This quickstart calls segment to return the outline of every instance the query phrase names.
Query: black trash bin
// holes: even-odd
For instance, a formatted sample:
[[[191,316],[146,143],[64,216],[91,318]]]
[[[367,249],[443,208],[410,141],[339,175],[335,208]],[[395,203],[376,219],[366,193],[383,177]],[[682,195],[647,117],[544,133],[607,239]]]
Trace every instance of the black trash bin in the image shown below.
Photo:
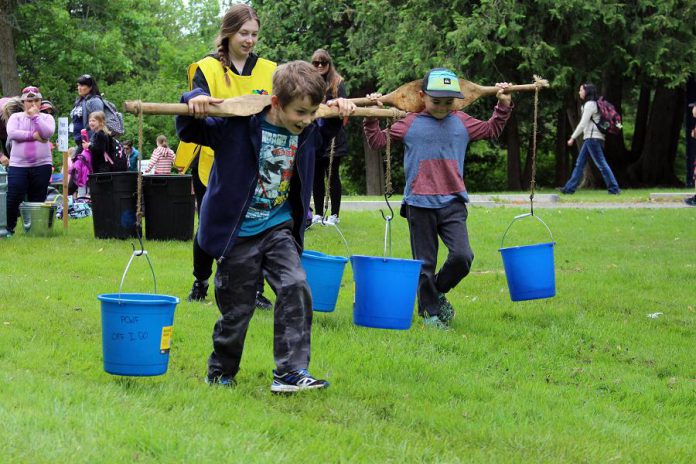
[[[95,238],[113,238],[122,239],[137,237],[136,224],[137,186],[137,172],[115,172],[113,173],[98,173],[90,174],[88,183],[90,192]]]
[[[145,235],[148,240],[178,240],[185,241],[192,240],[193,236],[195,205],[195,201],[192,189],[192,180],[191,175],[148,175],[143,177],[143,191],[145,210]]]

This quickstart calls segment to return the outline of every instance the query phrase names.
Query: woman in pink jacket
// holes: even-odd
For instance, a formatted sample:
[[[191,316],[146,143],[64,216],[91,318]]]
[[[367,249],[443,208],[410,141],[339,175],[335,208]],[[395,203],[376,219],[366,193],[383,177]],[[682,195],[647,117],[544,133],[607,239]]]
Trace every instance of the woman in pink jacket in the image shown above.
[[[12,114],[7,122],[8,142],[11,142],[10,161],[8,175],[7,208],[7,228],[10,233],[14,233],[20,205],[26,195],[29,202],[41,202],[45,201],[52,171],[52,159],[50,146],[48,141],[55,131],[55,121],[52,116],[41,112],[42,95],[37,87],[29,86],[22,90],[21,100],[25,111]]]

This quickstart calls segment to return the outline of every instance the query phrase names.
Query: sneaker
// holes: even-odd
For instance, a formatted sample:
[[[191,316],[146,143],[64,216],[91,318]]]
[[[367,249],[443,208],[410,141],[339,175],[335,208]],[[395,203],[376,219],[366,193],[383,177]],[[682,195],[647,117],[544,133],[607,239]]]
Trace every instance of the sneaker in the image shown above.
[[[190,294],[188,296],[187,301],[191,302],[196,301],[201,301],[205,300],[207,293],[208,288],[208,284],[207,280],[203,281],[195,280],[192,287]]]
[[[567,195],[572,194],[575,192],[573,191],[569,191],[563,188],[558,187],[560,188],[555,189],[562,194]]]
[[[449,327],[436,315],[434,316],[423,316],[423,324],[427,327],[445,331],[449,330]]]
[[[325,222],[326,225],[335,225],[339,223],[340,221],[339,217],[335,214],[328,217]]]
[[[262,293],[258,292],[257,291],[256,296],[255,305],[257,309],[264,310],[269,310],[273,308],[273,306],[272,302],[265,297]]]
[[[438,296],[439,300],[439,305],[440,313],[438,317],[445,324],[449,324],[450,321],[454,319],[456,313],[453,307],[444,294],[440,293]]]
[[[305,369],[299,369],[301,370],[292,371],[281,375],[277,371],[273,371],[274,378],[271,387],[271,391],[274,393],[294,393],[302,390],[321,389],[329,387],[329,381],[316,379]]]
[[[319,215],[314,215],[312,218],[312,223],[314,224],[318,223],[322,223],[323,221],[323,217]]]
[[[236,381],[234,377],[224,376],[226,375],[214,376],[206,375],[205,379],[205,383],[211,386],[236,387]]]
[[[684,200],[684,203],[690,206],[696,206],[696,194],[694,197],[688,198]]]

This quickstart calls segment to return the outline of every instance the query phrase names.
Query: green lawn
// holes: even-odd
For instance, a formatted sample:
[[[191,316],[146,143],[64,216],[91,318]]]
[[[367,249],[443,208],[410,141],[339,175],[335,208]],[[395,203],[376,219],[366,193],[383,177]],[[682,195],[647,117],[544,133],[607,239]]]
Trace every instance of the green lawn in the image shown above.
[[[315,313],[311,373],[332,381],[331,389],[288,397],[270,394],[273,325],[271,312],[257,312],[251,324],[236,389],[211,388],[202,383],[217,310],[213,302],[193,304],[182,301],[176,313],[169,371],[165,376],[146,378],[116,377],[102,371],[100,307],[97,294],[115,292],[131,252],[130,241],[94,240],[91,219],[71,220],[69,233],[51,238],[28,238],[21,233],[0,243],[2,262],[0,289],[0,452],[3,462],[267,462],[279,460],[333,462],[691,462],[696,454],[696,290],[696,209],[545,209],[538,212],[555,236],[556,298],[516,303],[510,301],[498,247],[507,225],[526,208],[471,208],[468,227],[476,256],[473,271],[449,296],[458,313],[450,332],[432,331],[416,320],[408,332],[361,328],[352,324],[353,280],[348,265],[335,313]],[[185,299],[191,284],[191,242],[145,242],[157,274],[159,292]],[[385,224],[378,211],[343,212],[340,225],[353,254],[382,255]],[[347,254],[335,229],[318,226],[307,232],[307,248],[334,254]],[[534,221],[524,219],[513,226],[505,245],[534,243],[547,240],[546,230]],[[153,282],[143,258],[137,259],[125,283],[126,292],[150,291]],[[393,256],[410,258],[405,220],[397,216],[393,223]]]

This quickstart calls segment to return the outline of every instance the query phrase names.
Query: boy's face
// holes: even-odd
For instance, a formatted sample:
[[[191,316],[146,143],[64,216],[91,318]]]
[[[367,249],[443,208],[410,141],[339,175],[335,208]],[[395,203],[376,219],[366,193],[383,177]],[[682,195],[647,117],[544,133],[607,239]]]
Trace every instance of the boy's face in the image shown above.
[[[448,97],[433,97],[426,94],[422,91],[420,92],[425,104],[425,111],[437,119],[444,119],[453,109],[454,98]]]
[[[293,134],[298,135],[310,124],[311,124],[320,105],[314,105],[306,95],[301,99],[297,98],[293,100],[285,107],[281,107],[276,95],[272,96],[273,108],[275,111],[278,125],[285,128]]]

